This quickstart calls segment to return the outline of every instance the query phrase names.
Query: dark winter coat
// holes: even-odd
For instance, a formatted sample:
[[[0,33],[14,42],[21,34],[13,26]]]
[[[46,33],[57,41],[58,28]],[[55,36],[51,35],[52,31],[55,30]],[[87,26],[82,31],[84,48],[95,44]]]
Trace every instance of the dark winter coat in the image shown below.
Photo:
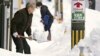
[[[53,18],[53,17],[49,10],[47,6],[43,5],[41,7],[40,13],[41,11],[41,16],[43,17],[41,17],[44,23],[45,27],[45,31],[50,30],[51,24],[52,26]],[[47,23],[47,21],[48,21],[48,22]],[[46,24],[45,25],[45,23],[46,23]]]
[[[13,19],[11,21],[11,34],[15,33],[13,32],[18,32],[19,35],[20,33],[20,35],[24,33],[25,32],[29,35],[31,35],[31,27],[30,29],[31,25],[32,19],[33,14],[28,14],[28,12],[26,8],[22,9],[16,12]]]

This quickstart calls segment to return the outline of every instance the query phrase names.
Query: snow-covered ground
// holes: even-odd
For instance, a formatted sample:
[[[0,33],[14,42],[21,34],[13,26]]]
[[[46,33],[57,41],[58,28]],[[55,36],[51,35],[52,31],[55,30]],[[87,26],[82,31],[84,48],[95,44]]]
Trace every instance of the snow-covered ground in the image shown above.
[[[86,19],[85,17],[86,24],[85,39],[81,40],[80,41],[78,45],[76,46],[71,50],[71,1],[69,0],[65,0],[63,1],[64,7],[63,6],[64,10],[64,21],[63,23],[65,24],[63,24],[65,27],[59,27],[63,25],[61,24],[59,24],[55,21],[57,20],[54,21],[52,28],[52,34],[54,33],[56,34],[54,35],[60,36],[62,37],[56,37],[56,36],[52,38],[54,40],[52,41],[51,41],[43,42],[44,39],[46,41],[46,37],[48,33],[43,31],[43,26],[41,22],[40,23],[41,18],[39,8],[35,10],[32,24],[32,33],[34,33],[36,38],[39,40],[39,38],[42,43],[40,43],[36,41],[32,40],[34,41],[27,40],[31,48],[31,50],[32,54],[30,55],[23,54],[17,53],[16,54],[15,49],[14,42],[12,48],[13,51],[11,52],[6,50],[0,49],[0,56],[79,56],[80,51],[79,47],[84,47],[84,51],[83,51],[85,55],[86,56],[99,56],[100,50],[99,50],[100,47],[99,42],[100,44],[99,38],[100,40],[99,36],[100,38],[100,18],[99,20],[100,16],[100,12],[98,11],[93,10],[89,9],[86,8]],[[55,33],[56,32],[60,32],[60,29],[63,33],[64,30],[62,29],[65,29],[66,26],[67,32],[65,34],[57,35],[60,33]],[[54,12],[53,9],[54,9],[54,5],[51,6],[51,8],[48,4],[50,10],[53,10],[51,11],[53,15]],[[41,36],[45,36],[43,40],[43,37],[39,37]],[[42,1],[44,2],[47,0]],[[49,1],[48,3],[50,4]],[[45,2],[44,4],[46,4]],[[96,49],[97,47],[98,49]]]

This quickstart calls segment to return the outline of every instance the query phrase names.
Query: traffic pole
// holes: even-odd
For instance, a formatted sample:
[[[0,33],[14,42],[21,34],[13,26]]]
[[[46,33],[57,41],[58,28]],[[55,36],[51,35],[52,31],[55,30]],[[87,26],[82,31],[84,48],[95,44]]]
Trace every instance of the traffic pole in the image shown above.
[[[85,31],[85,0],[72,0],[72,4],[71,9],[72,7],[72,14],[71,12],[72,17],[71,22],[71,48],[75,47],[74,46],[78,44],[78,42],[82,39],[84,39]]]

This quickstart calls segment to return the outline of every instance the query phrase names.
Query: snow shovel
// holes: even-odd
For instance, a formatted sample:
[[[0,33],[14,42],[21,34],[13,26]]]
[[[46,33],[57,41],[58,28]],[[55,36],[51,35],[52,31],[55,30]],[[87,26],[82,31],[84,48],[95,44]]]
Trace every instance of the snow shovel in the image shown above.
[[[31,40],[35,40],[36,42],[36,39],[33,39],[29,37],[21,36],[19,37],[24,38]]]

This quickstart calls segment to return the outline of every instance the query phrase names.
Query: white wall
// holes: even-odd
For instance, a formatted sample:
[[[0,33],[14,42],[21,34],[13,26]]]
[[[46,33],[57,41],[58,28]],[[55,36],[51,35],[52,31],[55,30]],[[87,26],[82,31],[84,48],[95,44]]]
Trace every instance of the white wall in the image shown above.
[[[96,10],[100,11],[100,0],[96,0]]]

